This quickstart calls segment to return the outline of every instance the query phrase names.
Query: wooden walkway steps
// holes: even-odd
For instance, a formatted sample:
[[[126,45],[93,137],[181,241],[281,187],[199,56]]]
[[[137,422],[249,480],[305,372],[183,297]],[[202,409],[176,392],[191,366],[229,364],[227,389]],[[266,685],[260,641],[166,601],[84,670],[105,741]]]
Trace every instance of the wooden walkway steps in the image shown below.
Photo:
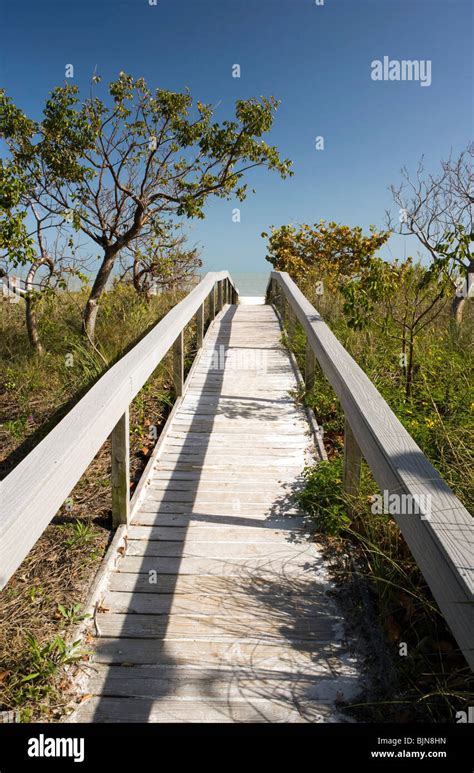
[[[306,416],[288,393],[297,385],[287,350],[280,344],[281,330],[273,308],[268,305],[226,305],[211,327],[182,402],[167,431],[165,442],[140,508],[129,527],[126,547],[110,575],[96,618],[97,631],[90,673],[83,687],[84,697],[71,721],[128,722],[247,722],[330,721],[335,715],[335,698],[348,697],[358,689],[358,672],[341,644],[341,621],[328,591],[331,586],[320,554],[307,535],[304,520],[292,498],[300,483],[303,466],[314,452]]]

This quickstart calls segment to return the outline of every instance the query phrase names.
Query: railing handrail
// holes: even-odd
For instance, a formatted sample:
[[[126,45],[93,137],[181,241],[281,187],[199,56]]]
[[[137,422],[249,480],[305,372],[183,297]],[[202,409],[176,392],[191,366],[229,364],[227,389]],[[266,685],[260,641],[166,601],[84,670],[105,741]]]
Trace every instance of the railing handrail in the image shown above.
[[[138,343],[103,375],[55,427],[48,434],[0,483],[0,589],[3,588],[64,502],[99,450],[126,413],[128,422],[128,407],[166,354],[181,335],[184,328],[200,310],[207,298],[211,295],[211,318],[216,311],[215,289],[218,285],[218,306],[222,304],[223,287],[227,280],[235,295],[237,291],[228,271],[207,273],[200,283],[179,303]],[[201,309],[201,328],[203,323],[203,309]],[[181,369],[183,355],[181,350]]]
[[[349,354],[287,273],[271,271],[267,295],[274,298],[278,289],[305,331],[308,345],[338,397],[345,414],[350,453],[354,455],[354,450],[365,458],[380,489],[393,493],[409,495],[415,501],[423,502],[429,494],[431,506],[428,513],[422,509],[420,515],[412,514],[394,515],[404,537],[438,604],[469,664],[474,670],[474,610],[473,599],[474,581],[472,541],[474,526],[471,515],[424,455],[419,447],[395,415],[369,378]],[[345,473],[358,467],[358,460],[345,459]]]

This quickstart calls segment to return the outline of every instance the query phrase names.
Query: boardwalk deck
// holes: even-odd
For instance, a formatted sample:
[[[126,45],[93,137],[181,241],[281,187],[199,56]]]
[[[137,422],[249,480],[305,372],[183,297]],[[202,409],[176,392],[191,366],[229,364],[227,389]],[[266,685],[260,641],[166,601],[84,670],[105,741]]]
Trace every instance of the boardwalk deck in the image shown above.
[[[305,414],[288,393],[297,385],[288,354],[280,342],[280,328],[272,307],[261,305],[225,306],[211,328],[181,404],[169,426],[163,448],[140,507],[129,527],[126,548],[111,572],[96,616],[97,632],[89,677],[83,686],[84,697],[72,721],[120,722],[125,721],[242,722],[329,721],[335,717],[334,700],[357,690],[357,671],[340,642],[341,622],[329,593],[330,585],[324,563],[314,543],[308,540],[304,519],[293,499],[311,450],[311,438]]]

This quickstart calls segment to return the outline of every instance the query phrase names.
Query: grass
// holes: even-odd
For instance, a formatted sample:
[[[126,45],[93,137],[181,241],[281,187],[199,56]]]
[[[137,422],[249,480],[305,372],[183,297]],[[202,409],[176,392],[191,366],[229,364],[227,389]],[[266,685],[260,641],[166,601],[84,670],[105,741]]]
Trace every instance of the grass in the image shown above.
[[[380,721],[454,721],[456,711],[467,710],[474,697],[474,685],[472,676],[394,520],[390,515],[372,513],[371,498],[379,491],[367,465],[363,464],[360,495],[349,499],[342,489],[342,468],[344,416],[336,396],[321,371],[317,369],[314,386],[310,392],[299,395],[314,411],[324,430],[324,440],[329,460],[305,471],[306,484],[299,501],[313,519],[318,538],[324,542],[328,558],[332,561],[334,576],[345,590],[352,584],[352,605],[360,605],[359,627],[364,633],[372,672],[380,675],[374,694],[356,706],[347,707],[360,719]],[[400,365],[398,342],[373,325],[357,331],[347,325],[340,298],[329,294],[325,297],[314,295],[311,299],[341,342],[364,370],[425,454],[467,508],[473,512],[474,423],[472,385],[474,316],[471,302],[460,330],[453,326],[447,308],[425,329],[416,342],[416,364],[412,394],[406,397]],[[304,370],[305,334],[297,325],[289,344]],[[374,644],[368,629],[372,625],[382,628],[383,645]],[[372,622],[367,622],[367,607],[372,608]],[[360,587],[365,595],[365,602],[360,604]],[[390,658],[389,667],[384,655],[388,651]],[[311,289],[306,287],[304,292],[311,297]]]
[[[68,702],[68,681],[65,666],[81,660],[80,647],[70,648],[67,631],[83,618],[82,606],[111,536],[110,448],[106,442],[51,523],[0,595],[0,710],[18,710],[22,721],[54,720],[64,712]],[[81,292],[47,298],[40,311],[40,334],[47,353],[42,358],[32,355],[27,339],[21,305],[4,303],[0,308],[1,319],[0,356],[2,363],[0,382],[0,474],[3,478],[52,428],[103,373],[112,364],[165,315],[180,298],[179,294],[163,294],[143,301],[130,286],[116,286],[106,296],[99,315],[95,350],[85,343],[81,333],[81,309],[85,300]],[[130,466],[133,492],[174,400],[171,357],[167,355],[132,403],[130,411],[131,437]],[[187,364],[192,360],[195,332],[191,324],[186,330]]]

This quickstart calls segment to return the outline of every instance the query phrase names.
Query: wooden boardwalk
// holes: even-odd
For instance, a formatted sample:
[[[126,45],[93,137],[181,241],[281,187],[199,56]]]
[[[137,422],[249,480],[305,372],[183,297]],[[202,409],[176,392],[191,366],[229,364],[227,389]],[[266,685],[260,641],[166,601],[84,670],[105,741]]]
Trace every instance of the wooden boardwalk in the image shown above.
[[[280,344],[281,330],[271,305],[226,305],[208,332],[184,397],[172,421],[146,493],[128,531],[126,547],[111,570],[95,619],[98,634],[93,643],[94,652],[83,687],[84,697],[71,721],[210,722],[246,722],[331,721],[335,716],[335,699],[350,696],[358,689],[358,673],[341,644],[341,621],[328,591],[331,587],[322,558],[307,534],[304,521],[293,500],[304,464],[314,455],[307,417],[289,393],[297,384],[287,350]]]

